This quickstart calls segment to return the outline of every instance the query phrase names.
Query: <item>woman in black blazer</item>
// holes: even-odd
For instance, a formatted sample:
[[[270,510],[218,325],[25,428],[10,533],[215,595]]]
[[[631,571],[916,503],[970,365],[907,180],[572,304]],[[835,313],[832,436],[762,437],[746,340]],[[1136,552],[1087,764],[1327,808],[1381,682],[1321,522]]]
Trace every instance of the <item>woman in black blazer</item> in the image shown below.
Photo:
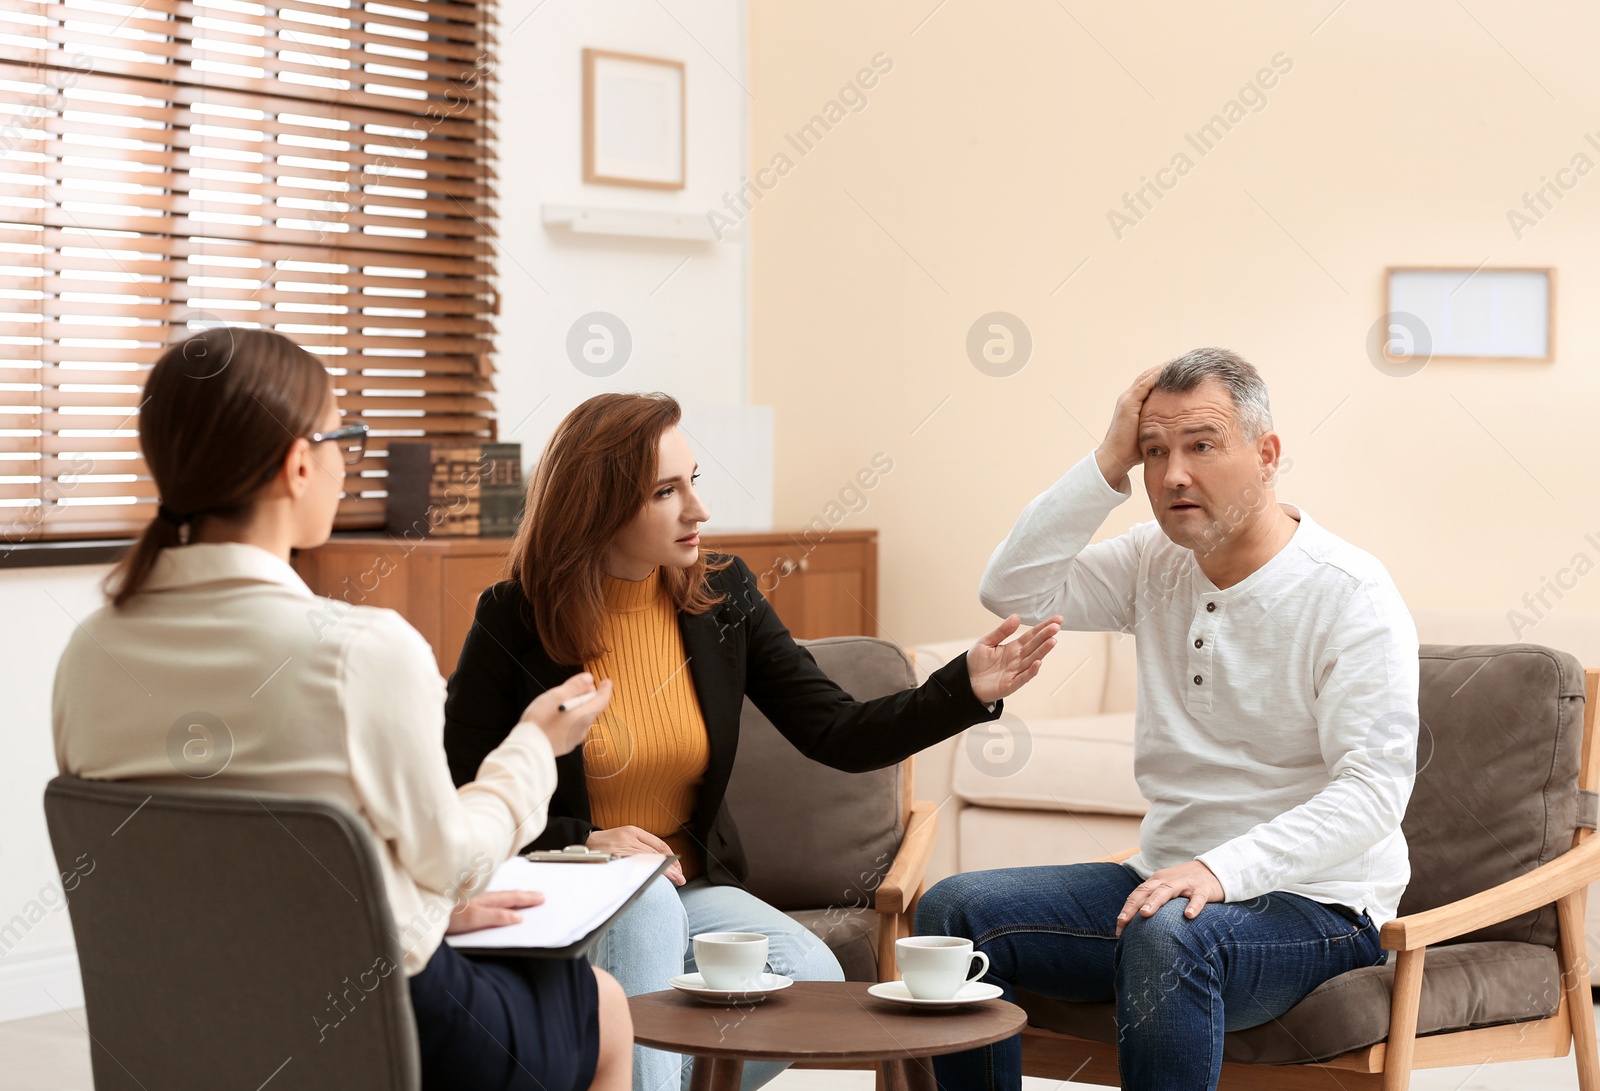
[[[826,677],[774,613],[742,559],[700,552],[697,527],[708,517],[693,488],[696,467],[673,400],[665,395],[605,394],[583,403],[558,426],[531,480],[526,515],[512,549],[511,578],[484,591],[448,690],[445,743],[453,778],[466,783],[534,696],[584,668],[618,682],[611,705],[593,731],[615,715],[632,716],[627,775],[644,780],[619,804],[608,796],[609,825],[597,823],[592,791],[616,793],[614,760],[598,775],[600,735],[557,760],[558,783],[543,833],[531,846],[542,849],[581,843],[615,852],[680,852],[685,857],[621,918],[596,948],[594,961],[617,976],[630,996],[661,989],[693,964],[689,936],[707,931],[755,931],[769,935],[772,971],[801,979],[842,979],[837,962],[819,938],[741,888],[747,867],[736,829],[722,802],[737,749],[741,703],[746,695],[803,754],[836,769],[862,771],[887,766],[1001,712],[1001,699],[1035,676],[1060,624],[1055,617],[1006,644],[1019,625],[1014,616],[916,689],[858,703]],[[674,1081],[681,1058],[651,1050],[635,1052],[634,1087],[656,1091]],[[672,631],[663,633],[605,604],[649,600]],[[655,673],[641,676],[627,655],[665,640],[672,649]],[[776,1065],[746,1065],[745,1088],[757,1087],[782,1069]],[[652,762],[679,772],[651,782]]]

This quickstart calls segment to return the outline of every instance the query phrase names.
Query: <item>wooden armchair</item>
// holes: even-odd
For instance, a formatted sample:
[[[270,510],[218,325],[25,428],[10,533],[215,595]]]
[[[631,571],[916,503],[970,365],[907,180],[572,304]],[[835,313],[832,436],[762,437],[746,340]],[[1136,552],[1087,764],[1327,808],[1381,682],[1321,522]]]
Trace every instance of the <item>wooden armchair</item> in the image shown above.
[[[828,943],[851,980],[896,981],[895,939],[909,936],[937,831],[937,805],[914,801],[913,762],[854,775],[829,768],[803,757],[747,699],[741,716],[740,745],[725,798],[738,825],[750,873],[745,885],[751,892],[805,924]],[[916,686],[915,674],[907,654],[892,642],[872,637],[837,637],[802,642],[826,674],[858,700],[872,699]]]
[[[1600,839],[1593,838],[1600,771],[1595,722],[1600,670],[1583,671],[1573,656],[1532,645],[1422,646],[1421,737],[1417,781],[1404,823],[1414,873],[1397,918],[1381,928],[1381,945],[1392,953],[1386,965],[1355,970],[1321,985],[1277,1021],[1226,1035],[1220,1088],[1247,1091],[1404,1090],[1413,1070],[1566,1055],[1573,1048],[1581,1091],[1600,1091],[1600,1074],[1583,922],[1588,885],[1600,877]],[[1023,1067],[1027,1075],[1119,1086],[1113,1005],[1064,1003],[1022,993],[1017,1000],[1031,1016],[1023,1037]]]

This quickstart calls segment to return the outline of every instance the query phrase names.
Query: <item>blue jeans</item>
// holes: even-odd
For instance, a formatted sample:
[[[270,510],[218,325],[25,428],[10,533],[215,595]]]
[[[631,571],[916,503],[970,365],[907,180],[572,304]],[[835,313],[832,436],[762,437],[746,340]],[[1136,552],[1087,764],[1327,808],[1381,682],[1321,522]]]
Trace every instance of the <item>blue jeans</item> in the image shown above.
[[[761,932],[769,937],[768,963],[773,972],[798,980],[843,981],[844,975],[839,963],[825,943],[798,922],[739,887],[710,885],[703,877],[678,888],[664,877],[658,877],[600,940],[590,954],[593,963],[616,976],[629,997],[667,989],[669,978],[696,970],[690,936],[713,931]],[[635,1046],[633,1091],[687,1091],[690,1071],[687,1058],[677,1054]],[[740,1091],[753,1091],[777,1076],[788,1065],[765,1062],[745,1064]]]
[[[1209,1091],[1218,1085],[1224,1033],[1265,1023],[1284,1013],[1321,983],[1346,971],[1383,962],[1377,929],[1363,913],[1359,925],[1333,909],[1298,895],[1277,892],[1245,903],[1208,903],[1194,919],[1184,918],[1187,898],[1174,898],[1149,917],[1136,916],[1117,938],[1115,918],[1141,879],[1133,869],[1111,862],[994,870],[956,875],[937,884],[922,897],[916,913],[916,933],[965,937],[990,957],[989,980],[1013,999],[1016,988],[1069,1002],[1116,1002],[1119,1071],[1128,1091]],[[985,1048],[935,1059],[940,1088],[1017,1091],[1022,1086],[1020,1035]]]

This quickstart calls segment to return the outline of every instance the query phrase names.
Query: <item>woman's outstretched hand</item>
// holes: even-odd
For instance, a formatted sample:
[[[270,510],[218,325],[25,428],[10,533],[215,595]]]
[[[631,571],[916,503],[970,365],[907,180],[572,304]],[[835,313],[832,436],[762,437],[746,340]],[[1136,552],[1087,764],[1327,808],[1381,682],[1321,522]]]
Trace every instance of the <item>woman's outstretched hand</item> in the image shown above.
[[[1061,628],[1062,616],[1054,616],[1035,626],[1010,643],[1004,643],[1020,626],[1020,617],[1012,614],[997,628],[979,640],[967,654],[967,664],[972,691],[979,701],[988,704],[1010,695],[1037,675],[1044,657],[1055,645],[1055,636]]]

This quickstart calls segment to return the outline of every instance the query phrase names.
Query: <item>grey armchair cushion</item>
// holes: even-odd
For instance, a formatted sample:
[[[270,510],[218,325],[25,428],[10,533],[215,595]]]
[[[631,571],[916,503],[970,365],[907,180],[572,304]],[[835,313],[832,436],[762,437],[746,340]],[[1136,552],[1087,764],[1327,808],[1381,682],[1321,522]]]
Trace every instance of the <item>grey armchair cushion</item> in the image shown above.
[[[847,981],[877,982],[879,978],[877,952],[878,916],[874,910],[834,907],[826,909],[792,911],[789,915],[802,924],[824,941],[839,961]]]
[[[1584,670],[1572,655],[1533,644],[1456,646],[1424,645],[1421,650],[1419,774],[1403,824],[1409,848],[1412,876],[1399,910],[1404,915],[1431,909],[1502,883],[1557,857],[1571,847],[1579,816],[1577,787],[1583,724]],[[1466,935],[1459,941],[1508,940],[1554,946],[1557,939],[1556,910],[1552,905]]]
[[[60,870],[80,877],[67,896],[85,995],[95,1087],[99,1090],[169,1087],[257,1087],[273,1077],[286,1088],[415,1090],[419,1084],[417,1044],[407,982],[371,837],[356,818],[330,804],[266,793],[155,787],[57,777],[47,786],[44,809]]]
[[[742,711],[739,748],[725,799],[738,825],[750,867],[746,888],[769,904],[786,911],[833,907],[864,908],[872,906],[874,892],[891,865],[904,833],[900,766],[853,774],[828,768],[801,755],[747,699]],[[899,692],[916,684],[912,664],[902,649],[888,641],[866,637],[840,637],[801,642],[828,676],[859,701]]]
[[[1428,952],[1417,1025],[1420,1035],[1525,1021],[1554,1015],[1560,1001],[1560,967],[1555,951],[1545,946],[1501,941],[1449,945]],[[1277,1020],[1224,1036],[1224,1061],[1269,1064],[1305,1063],[1324,1060],[1383,1041],[1387,1037],[1395,966],[1388,964],[1351,971],[1327,981]],[[1018,998],[1033,1026],[1105,1043],[1117,1041],[1114,1003],[1066,1003],[1023,993]]]

